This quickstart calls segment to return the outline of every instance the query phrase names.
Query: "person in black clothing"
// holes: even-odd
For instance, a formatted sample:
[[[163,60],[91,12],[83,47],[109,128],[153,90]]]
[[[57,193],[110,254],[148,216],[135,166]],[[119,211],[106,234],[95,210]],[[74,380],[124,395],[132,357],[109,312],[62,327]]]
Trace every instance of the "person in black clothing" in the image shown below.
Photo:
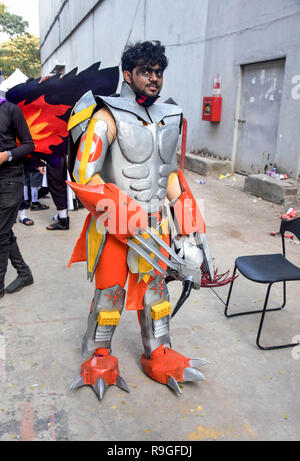
[[[12,293],[20,290],[25,286],[33,283],[33,277],[30,269],[23,259],[21,254],[14,234],[12,228],[16,220],[19,208],[23,198],[24,174],[22,159],[27,155],[33,152],[35,147],[28,127],[20,108],[16,105],[7,101],[5,98],[0,98],[0,297],[3,297],[5,292]],[[4,281],[9,258],[18,275],[14,281],[4,289]],[[18,138],[20,145],[17,147],[16,138]]]
[[[23,200],[20,206],[18,214],[18,218],[19,222],[27,226],[31,226],[34,225],[34,221],[26,216],[26,211],[29,207],[33,211],[45,210],[49,209],[49,206],[41,203],[38,201],[39,195],[39,191],[42,187],[43,175],[45,172],[45,163],[37,156],[34,153],[29,157],[24,158],[24,164],[23,162],[25,177],[25,183],[23,196]]]
[[[68,230],[69,228],[68,206],[67,193],[67,186],[66,182],[67,176],[67,169],[65,159],[61,157],[60,164],[55,167],[50,164],[50,162],[47,163],[47,173],[48,187],[53,201],[56,207],[57,211],[57,215],[54,216],[54,222],[50,224],[45,228],[48,230]]]

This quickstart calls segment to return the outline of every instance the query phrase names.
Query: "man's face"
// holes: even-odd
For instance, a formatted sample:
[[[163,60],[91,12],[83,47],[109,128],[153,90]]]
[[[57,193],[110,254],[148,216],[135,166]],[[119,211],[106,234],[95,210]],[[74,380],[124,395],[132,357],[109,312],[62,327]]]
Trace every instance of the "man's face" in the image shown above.
[[[163,82],[163,71],[159,64],[153,65],[148,64],[146,65],[139,65],[134,68],[132,72],[125,70],[123,73],[125,81],[129,84],[131,88],[134,92],[142,95],[148,97],[157,97],[161,90]]]

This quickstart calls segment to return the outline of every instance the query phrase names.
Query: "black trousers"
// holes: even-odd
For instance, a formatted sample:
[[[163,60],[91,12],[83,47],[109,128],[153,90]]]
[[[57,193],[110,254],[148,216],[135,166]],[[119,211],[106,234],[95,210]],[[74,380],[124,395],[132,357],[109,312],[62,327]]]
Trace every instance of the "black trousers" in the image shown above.
[[[67,173],[66,166],[63,160],[61,166],[54,167],[48,163],[47,166],[47,174],[48,188],[52,198],[57,210],[63,210],[68,209],[67,194],[67,184],[66,186]]]
[[[16,221],[17,216],[20,205],[23,199],[23,183],[19,182],[15,182],[11,181],[0,182],[0,245],[7,244],[9,241],[9,235],[11,234],[12,228]]]
[[[4,288],[4,280],[7,269],[8,261],[10,259],[14,267],[17,268],[18,273],[26,274],[30,272],[29,268],[25,263],[21,255],[12,229],[14,224],[15,224],[19,208],[23,198],[23,182],[14,182],[13,179],[11,181],[7,180],[2,180],[0,183],[0,295]]]

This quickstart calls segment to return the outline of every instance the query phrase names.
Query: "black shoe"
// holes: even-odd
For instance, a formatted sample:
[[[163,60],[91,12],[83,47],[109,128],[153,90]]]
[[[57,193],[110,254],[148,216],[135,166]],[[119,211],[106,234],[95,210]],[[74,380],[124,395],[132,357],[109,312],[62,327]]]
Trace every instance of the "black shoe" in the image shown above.
[[[19,276],[5,288],[5,292],[9,294],[11,294],[19,291],[25,287],[26,286],[33,284],[34,281],[32,276],[31,274],[26,277],[23,277]]]
[[[39,202],[32,202],[30,207],[31,211],[36,211],[45,210],[51,208],[48,205],[42,204]]]
[[[3,297],[5,293],[4,289],[0,291],[0,298],[2,298]]]
[[[49,224],[46,229],[49,230],[68,230],[69,228],[69,217],[65,218],[59,218],[58,216],[58,220],[53,223]]]

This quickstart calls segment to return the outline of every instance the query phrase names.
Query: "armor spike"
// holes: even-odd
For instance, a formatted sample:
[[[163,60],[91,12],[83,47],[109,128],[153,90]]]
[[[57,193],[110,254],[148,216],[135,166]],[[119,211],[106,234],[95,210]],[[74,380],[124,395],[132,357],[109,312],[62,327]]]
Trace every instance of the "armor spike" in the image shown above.
[[[148,227],[146,230],[146,231],[156,242],[157,243],[168,252],[168,254],[180,264],[182,265],[186,265],[186,263],[181,257],[176,254],[174,250],[161,239],[152,229]]]
[[[81,376],[77,376],[79,377],[76,377],[74,381],[72,383],[70,387],[70,391],[72,391],[78,388],[83,386],[85,384],[84,382],[84,378]]]
[[[167,258],[151,243],[140,235],[135,235],[135,239],[145,248],[156,256],[166,264],[170,267],[175,270],[177,269],[177,265],[173,263]]]
[[[186,381],[201,381],[205,380],[205,377],[200,371],[193,368],[185,368],[183,374],[183,379]]]
[[[203,358],[191,358],[190,361],[190,366],[193,367],[197,367],[206,365],[211,363],[209,361]]]
[[[108,386],[103,378],[98,378],[94,385],[93,384],[93,388],[99,399],[100,400],[102,400],[105,392],[107,390]]]
[[[163,275],[166,277],[168,275],[166,271],[157,263],[156,264],[155,260],[150,257],[150,255],[131,240],[130,239],[127,241],[127,245],[133,250],[141,256],[151,265]]]
[[[170,376],[167,382],[167,385],[176,392],[182,394],[182,392],[177,382],[173,376]]]
[[[176,314],[180,308],[184,303],[190,295],[191,291],[193,287],[193,283],[192,281],[187,279],[183,283],[183,288],[182,293],[171,315],[171,318],[173,318]]]
[[[120,388],[126,391],[127,392],[129,392],[129,389],[124,379],[119,375],[118,375],[116,379],[116,385]]]

